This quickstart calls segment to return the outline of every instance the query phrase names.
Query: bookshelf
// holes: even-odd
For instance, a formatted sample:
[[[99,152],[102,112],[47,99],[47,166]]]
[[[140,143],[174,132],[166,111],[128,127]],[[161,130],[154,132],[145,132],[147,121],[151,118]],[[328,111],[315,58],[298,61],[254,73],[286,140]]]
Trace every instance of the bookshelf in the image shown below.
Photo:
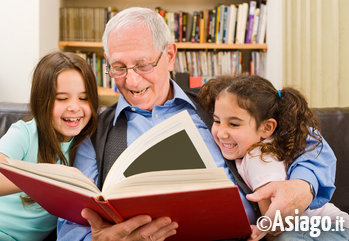
[[[182,0],[173,1],[167,0],[146,0],[141,2],[134,0],[130,0],[126,3],[118,0],[110,1],[112,0],[105,0],[97,1],[89,0],[85,1],[81,0],[61,0],[61,7],[72,8],[82,7],[91,8],[96,8],[112,6],[117,8],[118,11],[128,7],[135,6],[147,7],[154,9],[158,7],[166,11],[171,12],[185,11],[189,13],[191,18],[194,12],[195,11],[207,9],[213,9],[217,6],[222,4],[229,6],[232,4],[237,4],[246,3],[250,4],[251,0],[213,0],[215,1],[207,0],[194,0],[190,1]],[[201,41],[199,42],[176,42],[178,51],[211,51],[215,52],[220,51],[241,51],[244,57],[247,53],[251,56],[251,52],[254,51],[265,53],[268,51],[268,46],[263,40],[263,43],[243,43],[239,44],[233,43],[210,43]],[[102,42],[96,41],[78,41],[72,40],[66,41],[66,39],[63,41],[59,41],[58,44],[59,48],[64,51],[91,52],[95,52],[98,56],[103,56],[103,47]],[[114,92],[110,89],[111,91],[99,91],[99,95],[115,98]],[[251,61],[251,57],[246,61],[242,64],[249,67],[249,61]],[[192,21],[188,22],[189,32],[191,28]],[[260,0],[255,1],[258,3],[263,2]]]
[[[111,105],[117,101],[119,97],[119,93],[118,93],[114,91],[110,88],[108,88],[100,87],[99,85],[98,90],[99,104],[102,106],[107,106]]]
[[[267,44],[227,44],[205,43],[201,43],[181,42],[177,42],[176,44],[178,49],[232,49],[236,50],[240,49],[259,50],[267,51]],[[75,49],[84,48],[103,48],[102,42],[98,42],[78,41],[59,41],[59,48],[63,50],[67,48],[77,48]]]

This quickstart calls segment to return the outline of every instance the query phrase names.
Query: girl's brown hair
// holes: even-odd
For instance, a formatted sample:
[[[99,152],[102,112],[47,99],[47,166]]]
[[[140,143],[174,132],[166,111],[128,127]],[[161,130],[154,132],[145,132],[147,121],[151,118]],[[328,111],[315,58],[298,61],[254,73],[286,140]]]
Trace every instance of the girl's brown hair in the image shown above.
[[[38,152],[37,163],[57,163],[58,159],[62,164],[72,166],[78,147],[84,139],[91,136],[96,129],[98,116],[97,112],[98,106],[98,98],[96,81],[94,73],[88,63],[82,58],[74,53],[64,52],[53,52],[43,57],[36,66],[33,75],[30,100],[31,113],[36,122],[38,134]],[[69,162],[65,157],[61,149],[60,143],[63,141],[63,136],[54,129],[52,122],[53,108],[56,96],[56,92],[57,78],[60,73],[66,70],[75,70],[82,74],[87,94],[88,101],[91,109],[92,116],[88,123],[83,129],[74,139],[69,151]],[[23,204],[29,204],[34,202],[28,197],[22,197]]]
[[[30,100],[31,111],[37,125],[39,141],[38,160],[39,163],[56,163],[59,159],[62,164],[72,166],[78,146],[86,137],[91,136],[96,129],[97,123],[98,96],[95,76],[91,68],[85,60],[76,54],[67,52],[54,52],[43,57],[36,66],[33,77]],[[53,108],[56,96],[57,77],[62,71],[71,69],[75,70],[82,74],[86,90],[88,101],[91,109],[92,115],[91,119],[79,135],[75,136],[71,147],[69,151],[69,162],[65,158],[59,143],[63,141],[63,137],[60,133],[56,132],[52,124]]]
[[[207,111],[213,113],[215,100],[219,95],[223,91],[237,96],[239,106],[247,111],[256,121],[257,129],[263,121],[272,118],[277,121],[277,127],[272,136],[273,140],[271,143],[260,142],[252,147],[260,146],[262,154],[271,153],[275,155],[280,160],[284,160],[287,167],[298,157],[304,153],[315,149],[318,145],[322,145],[322,138],[319,132],[319,121],[316,115],[310,109],[304,96],[297,90],[293,88],[285,88],[279,91],[267,80],[258,76],[240,76],[236,77],[228,76],[222,76],[215,79],[210,80],[203,86],[198,95],[199,101]],[[315,141],[314,145],[306,148],[306,141],[308,136],[314,137]]]

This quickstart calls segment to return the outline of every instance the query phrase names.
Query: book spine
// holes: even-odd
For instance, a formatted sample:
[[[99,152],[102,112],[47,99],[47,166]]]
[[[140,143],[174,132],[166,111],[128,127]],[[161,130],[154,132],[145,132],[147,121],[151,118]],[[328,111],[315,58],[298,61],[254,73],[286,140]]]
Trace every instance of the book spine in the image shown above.
[[[106,200],[101,196],[100,196],[96,198],[95,201],[104,212],[105,213],[104,217],[105,216],[109,217],[107,219],[108,221],[112,221],[116,223],[120,223],[125,220],[124,219],[115,208],[111,205],[110,205],[108,201]]]
[[[212,25],[210,26],[211,30],[210,29],[211,35],[211,42],[214,43],[215,43],[216,35],[216,30],[217,20],[217,16],[216,9],[213,9],[212,12]]]
[[[188,14],[187,12],[183,12],[182,23],[182,32],[183,30],[182,37],[182,42],[186,42],[187,40],[187,33],[188,25],[187,27],[188,23]]]
[[[178,30],[179,37],[178,41],[181,42],[183,42],[183,13],[181,10],[179,13],[179,32]]]
[[[60,39],[61,41],[65,41],[66,39],[66,32],[65,32],[67,28],[66,23],[66,15],[67,9],[65,8],[60,8],[60,24],[59,22],[60,30]]]
[[[213,10],[209,10],[208,13],[207,29],[207,37],[206,41],[209,43],[213,42],[212,41],[212,30],[213,26],[212,28],[213,22]]]
[[[174,36],[175,42],[180,42],[180,26],[179,13],[175,12],[174,13]]]
[[[191,34],[191,42],[195,42],[195,37],[196,27],[198,16],[198,12],[195,11],[193,14],[192,28],[191,31],[192,29]]]
[[[199,31],[199,41],[200,43],[204,43],[206,41],[205,38],[206,38],[205,35],[205,24],[204,11],[200,11],[200,16]]]
[[[231,10],[231,6],[226,6],[227,10],[226,18],[225,22],[226,20],[226,26],[224,36],[225,36],[224,39],[225,42],[223,43],[228,43],[229,36],[230,26],[231,22],[230,24]]]
[[[199,33],[200,35],[200,21],[201,17],[200,12],[197,12],[198,15],[197,16],[196,22],[195,33],[195,42],[197,43],[201,42],[200,41],[199,37],[200,39]]]
[[[261,4],[260,10],[260,14],[259,25],[257,35],[257,44],[263,44],[264,42],[266,31],[266,27],[267,9],[267,5],[265,4]]]
[[[248,24],[246,38],[246,43],[251,43],[253,27],[254,18],[256,6],[256,1],[252,1],[250,2],[249,11]]]
[[[227,29],[228,22],[227,24],[228,16],[228,9],[229,7],[224,5],[222,10],[224,10],[222,20],[222,24],[221,29],[222,27],[221,34],[221,43],[227,43],[227,39],[226,35]]]
[[[236,5],[232,4],[231,3],[230,8],[229,26],[228,37],[228,44],[231,44],[235,42],[235,35],[236,21],[236,17],[237,13],[236,12],[237,10]]]
[[[256,42],[257,35],[259,20],[259,10],[260,12],[259,8],[256,8],[255,13],[253,25],[252,37],[251,41],[254,45]]]
[[[237,19],[236,32],[236,36],[235,43],[237,44],[241,44],[242,42],[242,26],[243,4],[239,4],[238,6],[237,15]]]
[[[221,19],[220,14],[221,14],[220,10],[221,8],[222,7],[218,6],[216,8],[216,18],[214,36],[215,36],[214,41],[216,43],[220,43],[219,40],[219,31],[221,23]]]

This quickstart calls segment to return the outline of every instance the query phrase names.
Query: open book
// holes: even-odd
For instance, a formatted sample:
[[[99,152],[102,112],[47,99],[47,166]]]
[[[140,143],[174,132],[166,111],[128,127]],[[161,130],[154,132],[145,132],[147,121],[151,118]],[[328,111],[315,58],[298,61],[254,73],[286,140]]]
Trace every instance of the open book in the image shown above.
[[[237,187],[227,178],[223,168],[216,168],[211,156],[199,133],[187,112],[182,112],[164,121],[141,136],[119,156],[107,176],[101,192],[87,177],[73,169],[56,164],[40,164],[8,159],[8,163],[0,163],[0,172],[3,174],[49,212],[54,215],[82,224],[87,225],[87,221],[81,217],[81,212],[84,207],[92,208],[107,220],[113,223],[117,223],[139,214],[150,214],[153,218],[167,216],[180,224],[177,233],[171,240],[216,240],[228,238],[248,236],[251,232],[246,214]],[[149,171],[143,172],[141,164],[137,164],[148,151],[155,146],[169,144],[171,148],[176,150],[171,141],[167,141],[179,133],[183,133],[179,139],[184,143],[190,143],[192,147],[185,151],[186,156],[198,157],[197,160],[191,158],[187,159],[182,163],[188,163],[189,168],[183,166],[179,168],[171,166],[162,170]],[[168,161],[167,154],[159,151],[160,159],[164,162]],[[176,153],[183,154],[184,150],[179,149]],[[196,153],[190,155],[189,151]]]

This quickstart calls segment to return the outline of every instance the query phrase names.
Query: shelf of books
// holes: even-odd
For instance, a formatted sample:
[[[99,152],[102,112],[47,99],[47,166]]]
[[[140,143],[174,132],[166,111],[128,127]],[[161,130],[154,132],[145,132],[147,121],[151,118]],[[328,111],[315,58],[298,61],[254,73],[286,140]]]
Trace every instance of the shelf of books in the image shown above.
[[[182,42],[176,42],[177,48],[178,49],[217,49],[215,50],[224,49],[240,49],[261,50],[266,51],[267,49],[267,44],[263,43],[264,44],[226,44],[206,43],[202,43]],[[59,48],[61,49],[72,48],[103,48],[103,46],[102,42],[82,41],[59,41]]]
[[[265,41],[267,13],[267,2],[262,0],[255,1],[249,0],[228,4],[219,4],[210,9],[196,10],[192,12],[180,11],[172,11],[163,7],[154,8],[164,19],[168,25],[173,39],[177,43],[178,53],[174,72],[188,72],[191,78],[196,80],[194,87],[203,83],[214,76],[225,74],[237,75],[244,74],[256,74],[264,76],[264,68],[265,58],[268,47]],[[96,74],[98,86],[115,90],[114,83],[105,73],[106,62],[103,57],[103,48],[101,40],[106,22],[117,13],[116,7],[61,7],[60,12],[60,37],[59,46],[62,50],[79,52],[92,66]]]

